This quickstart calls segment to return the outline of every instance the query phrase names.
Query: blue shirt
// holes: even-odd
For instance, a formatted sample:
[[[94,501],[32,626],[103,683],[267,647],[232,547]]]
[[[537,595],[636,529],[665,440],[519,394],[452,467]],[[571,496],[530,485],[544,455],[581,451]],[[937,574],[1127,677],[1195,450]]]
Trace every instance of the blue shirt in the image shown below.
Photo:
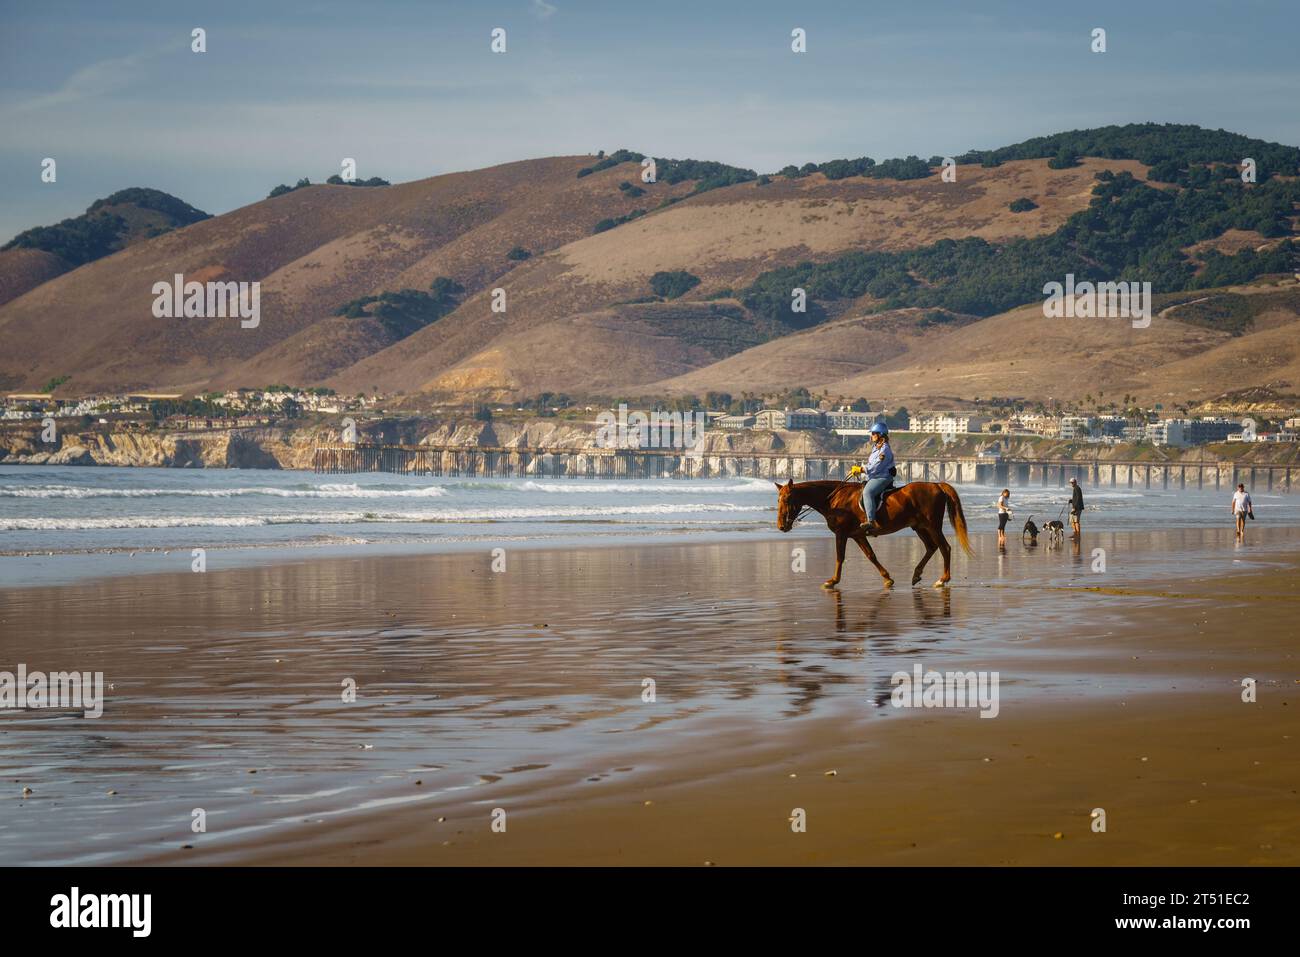
[[[884,441],[879,447],[873,449],[869,457],[866,469],[867,478],[890,478],[890,471],[894,464],[894,458],[890,445]]]

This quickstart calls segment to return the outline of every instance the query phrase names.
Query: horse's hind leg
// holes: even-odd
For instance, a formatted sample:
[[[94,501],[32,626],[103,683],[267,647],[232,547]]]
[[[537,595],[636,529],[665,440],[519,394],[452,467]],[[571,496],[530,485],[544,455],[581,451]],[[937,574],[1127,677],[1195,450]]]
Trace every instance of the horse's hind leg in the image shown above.
[[[852,536],[854,541],[859,545],[865,555],[880,573],[884,582],[885,587],[893,587],[894,581],[884,566],[880,563],[868,542],[865,533],[859,531]]]
[[[916,566],[914,572],[911,582],[913,586],[919,582],[922,576],[925,567],[938,547],[929,533],[918,527],[915,531],[925,546],[926,550],[924,555]]]
[[[943,587],[951,580],[950,568],[951,548],[940,527],[938,530],[931,533],[937,540],[938,547],[943,557],[944,568],[942,576],[939,580],[935,582],[934,587],[939,588]]]

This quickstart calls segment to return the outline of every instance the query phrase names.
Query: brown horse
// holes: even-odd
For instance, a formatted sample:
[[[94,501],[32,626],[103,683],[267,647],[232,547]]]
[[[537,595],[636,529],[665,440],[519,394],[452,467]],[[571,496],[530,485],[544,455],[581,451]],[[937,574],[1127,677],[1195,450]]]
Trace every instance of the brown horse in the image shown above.
[[[935,550],[941,550],[944,562],[943,574],[934,587],[944,587],[950,580],[950,546],[942,530],[945,509],[955,530],[958,541],[967,554],[972,554],[960,499],[955,489],[947,483],[914,482],[889,490],[876,513],[881,536],[911,527],[925,544],[926,552],[914,570],[911,584],[916,585]],[[856,542],[881,575],[887,588],[895,583],[879,561],[860,527],[866,516],[860,502],[863,486],[859,483],[843,481],[812,481],[794,484],[792,479],[784,485],[778,484],[778,529],[789,532],[797,520],[809,509],[820,513],[836,536],[836,565],[834,577],[824,583],[824,588],[834,588],[840,582],[847,543],[850,539]]]

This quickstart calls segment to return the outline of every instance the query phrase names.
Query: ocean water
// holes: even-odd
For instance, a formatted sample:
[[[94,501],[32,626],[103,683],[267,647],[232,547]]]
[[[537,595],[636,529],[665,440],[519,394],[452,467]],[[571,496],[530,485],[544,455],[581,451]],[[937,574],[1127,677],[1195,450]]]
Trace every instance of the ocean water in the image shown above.
[[[414,477],[377,473],[325,476],[307,472],[0,466],[0,584],[54,583],[88,577],[184,568],[194,549],[204,549],[208,562],[266,561],[303,548],[322,555],[342,552],[475,549],[496,544],[519,546],[775,535],[775,492],[771,481],[751,478],[614,480]],[[1086,488],[1086,528],[1103,531],[1230,526],[1229,491]],[[1031,514],[1037,524],[1063,515],[1068,488],[1013,487],[1013,534]],[[996,527],[995,486],[958,485],[972,530]],[[1300,495],[1257,493],[1254,497],[1259,521],[1275,525],[1300,525]],[[814,514],[803,520],[800,531],[821,525]]]
[[[916,661],[1000,673],[1006,711],[1039,702],[1055,708],[1147,694],[1238,693],[1232,674],[1251,674],[1280,685],[1293,675],[1259,650],[1258,628],[1278,633],[1293,611],[1287,570],[1300,537],[1300,497],[1260,494],[1249,546],[1233,544],[1227,493],[1086,489],[1085,545],[1027,548],[1017,539],[1024,518],[1052,519],[1067,499],[1064,489],[1014,488],[1011,546],[994,548],[996,487],[960,486],[976,554],[954,556],[954,588],[930,588],[943,565],[936,555],[919,587],[906,584],[923,548],[914,534],[887,536],[876,548],[899,582],[890,590],[859,554],[850,555],[840,592],[818,587],[834,566],[833,541],[815,515],[786,537],[775,529],[775,491],[769,481],[419,479],[386,475],[20,467],[0,468],[0,584],[66,587],[0,588],[0,668],[103,673],[104,713],[91,719],[72,710],[0,709],[0,776],[11,790],[0,804],[0,865],[151,861],[246,862],[244,843],[307,844],[362,816],[415,810],[427,822],[445,816],[450,842],[493,807],[581,801],[614,781],[672,779],[674,756],[775,740],[806,719],[832,719],[867,743],[870,722],[909,720],[888,706],[891,673]],[[489,572],[485,558],[499,544],[509,545],[509,574]],[[205,548],[209,575],[189,574],[192,548]],[[1237,572],[1256,573],[1244,597],[1228,587]],[[641,697],[646,675],[659,682],[654,711]],[[209,831],[192,833],[191,813],[203,807]],[[345,677],[361,688],[355,703],[339,697]],[[806,570],[791,565],[794,545],[806,548]]]

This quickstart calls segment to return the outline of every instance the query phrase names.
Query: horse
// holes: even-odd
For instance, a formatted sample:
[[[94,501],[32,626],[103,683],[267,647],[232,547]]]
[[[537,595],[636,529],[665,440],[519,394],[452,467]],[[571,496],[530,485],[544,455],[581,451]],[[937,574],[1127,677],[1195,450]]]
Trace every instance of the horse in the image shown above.
[[[877,511],[878,535],[885,535],[911,527],[926,546],[925,554],[915,568],[911,583],[914,587],[920,580],[924,569],[936,549],[942,552],[944,564],[943,576],[933,585],[941,589],[950,582],[950,545],[943,533],[943,518],[946,511],[961,546],[968,555],[972,554],[960,499],[955,489],[947,483],[917,481],[887,490]],[[812,481],[796,483],[791,478],[786,484],[774,483],[778,490],[778,529],[789,533],[797,520],[810,510],[820,513],[836,536],[836,565],[834,577],[823,583],[823,588],[832,589],[840,583],[847,541],[854,540],[882,576],[886,588],[893,587],[894,580],[877,558],[861,526],[866,517],[860,502],[863,487],[860,483],[841,481]]]

